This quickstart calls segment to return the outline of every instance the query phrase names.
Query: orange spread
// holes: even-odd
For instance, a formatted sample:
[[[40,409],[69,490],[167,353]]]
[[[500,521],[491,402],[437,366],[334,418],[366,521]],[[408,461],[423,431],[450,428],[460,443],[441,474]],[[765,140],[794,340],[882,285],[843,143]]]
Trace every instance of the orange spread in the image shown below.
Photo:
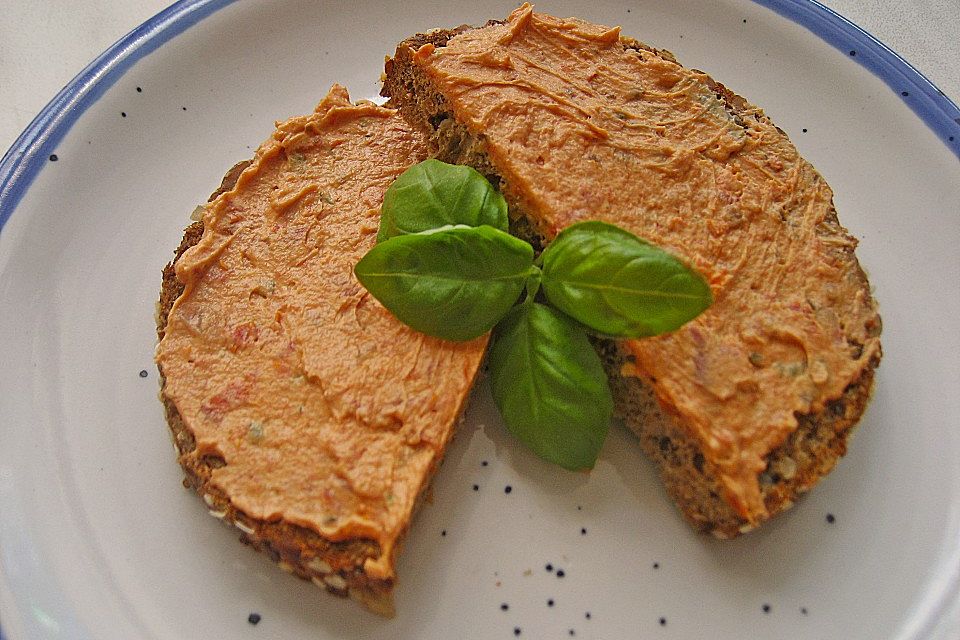
[[[841,395],[879,352],[879,320],[855,260],[848,255],[857,242],[828,217],[832,209],[832,191],[785,137],[754,108],[744,104],[739,118],[730,114],[703,75],[650,52],[625,47],[618,29],[537,14],[526,4],[512,13],[506,23],[461,33],[439,49],[425,44],[413,57],[447,100],[457,120],[485,141],[487,153],[517,199],[547,237],[579,220],[604,220],[623,227],[666,248],[698,268],[710,281],[716,304],[700,318],[671,335],[627,343],[637,362],[625,370],[650,381],[662,405],[699,439],[706,458],[719,475],[728,502],[749,522],[767,517],[758,482],[765,456],[797,428],[797,415],[817,411]]]
[[[260,148],[234,188],[205,207],[203,238],[177,261],[176,272],[186,289],[173,307],[156,358],[166,378],[165,391],[196,438],[197,454],[220,456],[227,464],[213,470],[212,481],[248,516],[269,521],[283,520],[315,530],[332,541],[361,537],[380,543],[381,556],[366,561],[365,571],[373,577],[392,577],[394,544],[409,522],[416,498],[441,456],[482,360],[487,338],[456,344],[427,337],[401,324],[361,287],[352,273],[354,265],[375,243],[383,192],[405,168],[426,157],[426,141],[391,110],[373,105],[352,105],[344,88],[335,86],[312,114],[283,122]]]

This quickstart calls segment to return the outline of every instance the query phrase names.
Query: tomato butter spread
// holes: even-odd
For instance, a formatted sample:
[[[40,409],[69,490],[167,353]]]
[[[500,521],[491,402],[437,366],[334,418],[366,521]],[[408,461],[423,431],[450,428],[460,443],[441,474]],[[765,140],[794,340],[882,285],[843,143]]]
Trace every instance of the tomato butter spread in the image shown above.
[[[227,495],[233,507],[260,521],[285,521],[315,531],[331,541],[366,539],[379,544],[381,556],[366,560],[365,574],[377,578],[392,578],[394,546],[407,527],[417,498],[441,457],[482,360],[487,338],[457,344],[427,337],[401,324],[359,285],[352,268],[375,243],[383,192],[405,168],[425,158],[426,141],[391,110],[370,104],[352,105],[343,88],[335,87],[312,114],[279,123],[232,188],[205,206],[203,237],[176,262],[176,275],[186,288],[173,307],[155,357],[166,379],[165,393],[196,440],[197,455],[217,457],[225,463],[212,469],[211,483]]]
[[[461,32],[441,47],[424,43],[412,59],[448,104],[454,118],[476,138],[505,183],[506,193],[547,239],[578,220],[601,220],[616,224],[667,249],[700,270],[710,282],[716,302],[704,315],[671,335],[625,343],[635,360],[622,372],[648,380],[663,407],[700,441],[706,460],[716,469],[727,501],[750,523],[767,517],[758,479],[768,454],[798,427],[797,415],[820,411],[845,391],[879,355],[879,320],[863,274],[852,252],[857,242],[836,221],[830,187],[759,110],[736,97],[724,101],[725,90],[702,73],[676,64],[671,57],[620,37],[619,29],[538,14],[524,4],[503,23]]]

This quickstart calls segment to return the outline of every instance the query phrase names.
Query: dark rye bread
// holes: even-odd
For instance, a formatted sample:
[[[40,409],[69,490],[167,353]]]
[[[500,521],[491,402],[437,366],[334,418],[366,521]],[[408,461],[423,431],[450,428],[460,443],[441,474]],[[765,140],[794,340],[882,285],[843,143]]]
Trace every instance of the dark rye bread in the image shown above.
[[[663,482],[687,521],[696,529],[726,540],[748,531],[757,525],[746,520],[723,497],[718,477],[687,428],[660,405],[651,387],[638,377],[622,375],[634,362],[626,347],[608,339],[594,342],[605,364],[615,398],[617,415],[638,435],[643,450],[658,466]],[[423,45],[445,46],[448,40],[470,28],[462,27],[447,31],[435,31],[410,37],[398,46],[395,57],[387,61],[382,93],[403,116],[430,135],[433,155],[444,161],[472,166],[499,185],[509,204],[512,232],[542,248],[546,240],[525,212],[524,204],[487,156],[484,135],[474,135],[456,119],[448,103],[413,60],[413,53]],[[791,507],[796,499],[832,470],[838,459],[846,453],[847,442],[868,403],[879,352],[865,367],[861,375],[821,411],[796,416],[799,424],[789,437],[766,456],[766,469],[759,477],[761,496],[770,517]],[[762,111],[707,76],[706,85],[723,101],[726,110],[739,124],[747,117],[770,123]],[[626,49],[649,52],[671,62],[677,62],[669,52],[653,48],[629,38],[620,37],[620,44]],[[869,292],[869,284],[849,246],[840,258],[854,263],[860,288]],[[825,224],[839,228],[836,212],[831,208]],[[879,324],[872,329],[880,332]]]
[[[254,519],[231,505],[227,496],[210,482],[212,469],[224,465],[223,460],[209,456],[201,456],[196,453],[194,437],[184,423],[176,407],[162,391],[165,380],[160,370],[161,398],[164,405],[167,422],[172,433],[179,462],[185,473],[184,486],[193,489],[203,498],[211,515],[239,529],[241,541],[266,554],[282,569],[317,585],[338,596],[354,598],[376,613],[391,617],[394,612],[392,598],[393,580],[374,579],[364,573],[364,563],[367,559],[380,557],[380,546],[373,540],[355,539],[338,542],[330,541],[312,530],[282,521],[270,522]],[[187,227],[173,260],[164,268],[157,317],[158,340],[163,338],[168,316],[174,303],[184,290],[184,284],[177,278],[174,266],[176,260],[202,237],[204,226],[202,222],[195,222]],[[231,168],[225,176],[218,190],[209,197],[210,202],[232,188],[250,161],[243,161]]]

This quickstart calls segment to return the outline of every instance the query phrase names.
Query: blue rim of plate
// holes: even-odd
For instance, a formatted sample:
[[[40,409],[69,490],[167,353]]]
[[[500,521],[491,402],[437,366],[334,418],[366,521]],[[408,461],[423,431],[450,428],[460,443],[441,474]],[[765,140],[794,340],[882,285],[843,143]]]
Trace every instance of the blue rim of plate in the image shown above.
[[[127,34],[89,64],[54,97],[33,120],[0,160],[0,231],[63,138],[82,114],[138,61],[181,33],[235,0],[179,0]],[[833,47],[851,57],[887,84],[911,109],[956,155],[960,158],[960,108],[920,72],[887,46],[847,19],[815,0],[752,0],[757,3],[804,27]],[[903,638],[923,638],[930,632],[948,603],[955,598],[960,587],[960,567],[956,569],[937,584],[940,595],[926,605],[917,620],[911,621],[901,634]],[[6,639],[0,627],[0,640]]]

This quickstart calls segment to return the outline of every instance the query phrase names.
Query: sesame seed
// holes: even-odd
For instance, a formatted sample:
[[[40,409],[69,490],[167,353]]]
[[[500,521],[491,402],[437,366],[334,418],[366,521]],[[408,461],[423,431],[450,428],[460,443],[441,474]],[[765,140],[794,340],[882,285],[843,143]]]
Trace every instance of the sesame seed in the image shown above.
[[[59,158],[58,158],[57,154],[52,154],[48,157],[51,162],[55,162],[58,161]]]
[[[255,531],[238,520],[234,521],[235,526],[244,533],[248,535],[254,535]]]
[[[261,620],[261,615],[257,613],[250,613],[248,616],[248,622],[252,625],[257,625]]]
[[[548,607],[553,607],[555,603],[553,599],[551,598],[552,599],[548,599],[547,602]]]
[[[475,492],[479,490],[479,485],[475,484],[472,487],[473,491],[475,491]]]
[[[826,516],[826,522],[830,524],[836,523],[835,522],[835,517],[832,513],[828,513]]]
[[[441,536],[445,537],[447,535],[447,531],[445,529],[441,531]]]
[[[552,572],[554,568],[552,564],[549,563],[545,565],[545,570],[548,572]]]
[[[581,535],[586,535],[587,533],[587,529],[582,527],[580,531]]]
[[[560,569],[558,569],[556,573],[556,575],[558,578],[562,578],[566,575],[565,574],[564,570]]]
[[[148,375],[148,371],[144,369],[139,372],[139,377],[144,378],[146,378]]]
[[[585,618],[588,620],[592,619],[590,618],[592,617],[590,612],[589,611],[585,613]]]
[[[513,631],[515,636],[517,636],[521,635],[521,631],[520,627],[514,627],[514,629]]]
[[[664,617],[660,617],[659,619],[659,623],[661,626],[665,626],[667,622],[666,618]]]
[[[483,460],[481,463],[481,466],[485,467],[489,464],[487,460]]]
[[[762,611],[765,613],[769,613],[771,610],[771,606],[768,604],[763,604],[762,607]]]
[[[850,50],[849,53],[850,56],[852,57],[856,56],[856,51],[854,50]]]
[[[138,87],[140,86],[136,87],[136,91],[139,93],[142,93],[142,87]]]
[[[121,116],[124,118],[128,117],[127,116],[126,112],[121,112]]]
[[[345,579],[341,576],[335,573],[330,574],[325,576],[323,580],[327,585],[334,589],[338,590],[342,590],[347,587],[347,583]]]
[[[903,97],[907,97],[910,95],[908,91],[902,91],[901,94]]]
[[[507,485],[504,489],[505,494],[510,494],[512,491],[512,487],[511,485]]]
[[[506,611],[509,609],[509,605],[507,603],[503,603],[499,606],[502,611]]]
[[[310,560],[306,566],[314,571],[324,574],[332,572],[332,566],[327,562],[319,558],[315,557]]]
[[[182,108],[182,111],[186,111],[188,109],[184,106],[180,107]]]
[[[655,570],[659,569],[660,565],[659,562],[654,562],[653,565],[652,564],[654,570]]]
[[[807,128],[803,128],[802,131],[803,133],[807,133],[808,131],[808,129]]]

